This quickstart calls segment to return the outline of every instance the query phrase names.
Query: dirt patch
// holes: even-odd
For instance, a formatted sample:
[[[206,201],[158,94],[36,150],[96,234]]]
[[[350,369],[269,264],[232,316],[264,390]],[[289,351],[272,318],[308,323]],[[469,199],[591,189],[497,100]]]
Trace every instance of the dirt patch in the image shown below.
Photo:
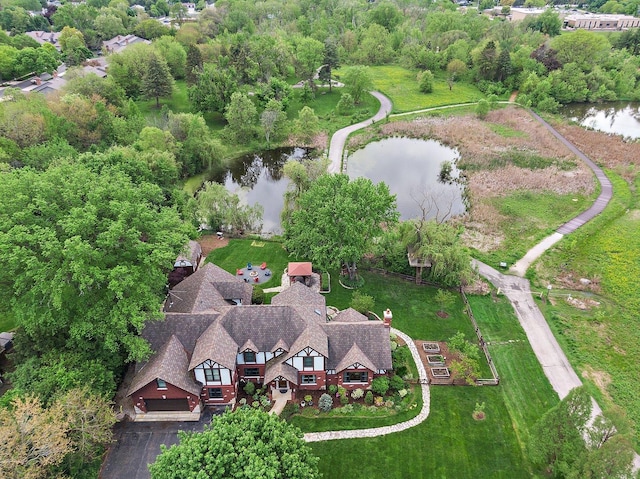
[[[206,257],[212,250],[224,247],[228,245],[229,239],[225,237],[221,239],[214,235],[205,235],[200,238],[197,241],[200,245],[202,249],[203,257]]]
[[[608,387],[611,383],[612,380],[610,375],[605,371],[596,370],[590,366],[588,364],[583,371],[582,374],[583,377],[593,382],[603,394],[610,400],[612,400],[608,392]]]
[[[576,298],[571,296],[567,296],[566,302],[572,306],[578,309],[586,311],[599,306],[601,304],[597,301],[593,300],[589,298]]]
[[[444,311],[437,311],[436,314],[439,317],[445,319],[449,317],[449,314]]]

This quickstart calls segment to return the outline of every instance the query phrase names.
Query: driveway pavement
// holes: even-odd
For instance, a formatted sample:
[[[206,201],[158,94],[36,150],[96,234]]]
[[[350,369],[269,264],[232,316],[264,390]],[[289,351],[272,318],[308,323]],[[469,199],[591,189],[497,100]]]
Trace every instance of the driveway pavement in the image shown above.
[[[181,430],[186,431],[202,431],[205,424],[211,423],[211,413],[206,410],[199,422],[143,422],[139,423],[131,422],[118,423],[114,429],[115,440],[103,464],[99,477],[101,479],[149,479],[150,476],[147,465],[154,462],[159,453],[161,443],[169,446],[178,443],[177,432]]]

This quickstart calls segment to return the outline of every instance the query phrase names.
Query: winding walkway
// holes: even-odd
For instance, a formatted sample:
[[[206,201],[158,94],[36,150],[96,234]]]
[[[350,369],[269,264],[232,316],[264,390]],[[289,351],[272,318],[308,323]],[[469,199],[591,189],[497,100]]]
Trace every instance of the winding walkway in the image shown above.
[[[358,123],[343,128],[335,132],[331,138],[328,157],[330,161],[328,168],[328,173],[341,173],[342,157],[345,143],[349,135],[357,130],[362,129],[372,124],[385,118],[391,111],[392,107],[392,103],[390,99],[384,95],[376,91],[370,91],[371,94],[380,101],[380,107],[377,113],[373,117]]]
[[[421,383],[423,405],[418,415],[408,421],[388,426],[373,428],[353,430],[333,431],[309,433],[304,434],[304,440],[308,442],[314,442],[341,439],[350,439],[370,437],[375,437],[398,432],[408,429],[417,425],[424,421],[428,417],[430,410],[430,394],[427,374],[414,342],[409,336],[396,329],[392,328],[391,331],[403,340],[409,348],[418,369],[419,382]]]

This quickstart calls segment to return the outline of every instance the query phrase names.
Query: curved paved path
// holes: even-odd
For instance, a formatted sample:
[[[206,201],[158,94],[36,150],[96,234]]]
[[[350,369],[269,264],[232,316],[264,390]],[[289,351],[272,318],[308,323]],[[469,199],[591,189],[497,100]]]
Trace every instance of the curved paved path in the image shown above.
[[[304,434],[304,440],[308,442],[312,442],[341,439],[349,439],[380,436],[402,431],[418,425],[428,417],[430,410],[430,395],[427,374],[414,342],[409,336],[396,329],[392,328],[391,331],[399,337],[403,339],[408,346],[418,369],[419,381],[421,384],[423,405],[421,410],[418,415],[407,421],[393,425],[374,428],[352,430],[309,433]]]
[[[369,92],[379,100],[381,105],[379,110],[373,117],[358,123],[346,127],[335,132],[332,137],[330,143],[328,156],[330,161],[328,168],[328,173],[340,173],[343,152],[345,143],[349,135],[355,131],[366,127],[378,121],[383,119],[391,112],[392,106],[391,100],[384,95],[376,91]]]

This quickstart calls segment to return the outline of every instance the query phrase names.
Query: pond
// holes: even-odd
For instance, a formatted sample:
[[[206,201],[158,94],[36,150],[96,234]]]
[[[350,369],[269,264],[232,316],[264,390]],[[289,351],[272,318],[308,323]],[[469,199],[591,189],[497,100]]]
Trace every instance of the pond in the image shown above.
[[[244,203],[251,205],[260,204],[264,207],[263,224],[263,233],[272,233],[277,234],[281,232],[280,215],[284,205],[284,194],[289,182],[282,174],[282,169],[285,163],[290,160],[300,160],[312,157],[312,151],[302,148],[281,148],[242,156],[235,160],[229,168],[217,174],[213,174],[207,177],[207,181],[215,181],[224,185],[228,191],[236,193]]]
[[[620,135],[629,138],[636,139],[640,138],[640,103],[636,102],[610,102],[599,104],[570,104],[560,109],[560,113],[583,126],[608,133]]]
[[[383,181],[388,185],[391,193],[397,195],[397,207],[403,220],[422,217],[422,210],[426,211],[426,217],[441,220],[464,213],[466,209],[463,197],[464,187],[457,181],[460,173],[454,164],[459,157],[458,152],[435,141],[404,138],[388,138],[368,144],[348,157],[347,172],[351,178],[366,177],[376,183]],[[455,181],[445,183],[439,181],[442,162],[451,162],[452,168],[450,177]]]

